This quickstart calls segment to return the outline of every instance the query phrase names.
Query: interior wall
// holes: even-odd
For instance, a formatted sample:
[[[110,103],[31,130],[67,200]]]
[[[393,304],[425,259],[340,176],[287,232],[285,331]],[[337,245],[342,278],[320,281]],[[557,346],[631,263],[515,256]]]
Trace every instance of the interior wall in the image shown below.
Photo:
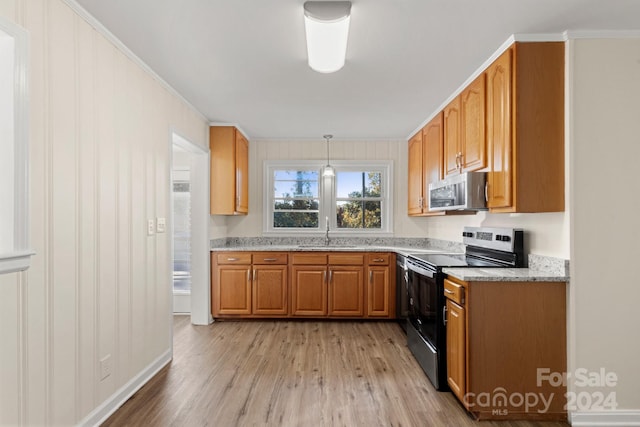
[[[399,237],[427,237],[462,242],[461,234],[463,226],[492,226],[521,227],[525,229],[527,234],[527,248],[531,253],[562,258],[569,258],[569,233],[568,216],[567,212],[538,214],[491,214],[482,212],[472,215],[437,217],[408,217],[407,212],[407,141],[345,141],[335,140],[330,143],[330,158],[334,160],[393,160],[394,166],[394,236]],[[271,141],[261,140],[250,142],[249,212],[248,216],[227,217],[211,216],[212,220],[222,223],[226,219],[227,230],[219,228],[218,233],[226,232],[225,236],[236,237],[262,236],[263,194],[263,160],[326,160],[326,141]],[[212,239],[215,232],[211,231]]]
[[[30,94],[30,245],[37,252],[26,272],[0,275],[0,425],[76,425],[157,360],[171,356],[171,261],[169,233],[147,236],[146,221],[155,217],[170,217],[168,142],[173,128],[192,141],[207,148],[208,132],[206,120],[117,48],[63,0],[1,0],[0,16],[26,28],[30,34],[29,90]],[[105,366],[111,374],[102,379],[99,360],[111,356]]]
[[[640,184],[634,159],[640,155],[640,39],[572,40],[572,108],[573,138],[571,146],[572,169],[571,260],[570,330],[572,334],[570,370],[585,368],[590,372],[599,372],[600,368],[618,375],[617,385],[613,388],[574,387],[576,392],[615,391],[619,410],[640,410],[640,345],[637,328],[640,323],[640,291],[635,266],[639,256],[640,230],[637,226]]]

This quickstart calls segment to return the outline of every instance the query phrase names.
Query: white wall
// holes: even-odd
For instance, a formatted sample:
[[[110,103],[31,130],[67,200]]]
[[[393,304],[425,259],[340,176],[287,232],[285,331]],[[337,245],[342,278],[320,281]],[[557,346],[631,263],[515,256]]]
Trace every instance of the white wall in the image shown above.
[[[208,133],[206,121],[178,97],[118,49],[61,0],[1,0],[0,15],[26,28],[30,34],[30,167],[31,245],[36,251],[30,270],[0,276],[0,425],[75,425],[151,366],[171,356],[171,332],[170,235],[164,234],[146,237],[146,218],[169,217],[169,133],[173,128],[192,141],[207,147]],[[112,374],[101,382],[98,360],[111,354]]]
[[[640,342],[638,338],[640,290],[636,264],[640,258],[638,216],[640,183],[636,161],[640,156],[640,39],[610,39],[606,40],[576,40],[571,42],[570,64],[573,82],[571,104],[572,130],[571,155],[573,172],[571,178],[571,236],[570,335],[570,369],[585,368],[595,372],[602,368],[617,373],[619,380],[615,390],[620,409],[636,410],[636,421],[640,420]],[[577,388],[577,392],[593,392],[591,388]]]
[[[391,159],[394,163],[394,236],[399,237],[427,237],[462,242],[461,235],[463,226],[512,226],[524,228],[527,232],[527,249],[532,253],[569,259],[569,229],[567,213],[526,214],[490,214],[483,212],[473,215],[438,217],[408,217],[407,212],[407,141],[331,141],[330,156],[332,160],[381,160]],[[260,140],[250,142],[250,187],[249,212],[248,216],[226,217],[227,235],[232,237],[262,236],[263,194],[263,160],[314,159],[326,160],[326,141],[270,141]],[[222,222],[224,217],[212,216],[212,221]],[[224,233],[223,228],[218,228],[218,234]]]

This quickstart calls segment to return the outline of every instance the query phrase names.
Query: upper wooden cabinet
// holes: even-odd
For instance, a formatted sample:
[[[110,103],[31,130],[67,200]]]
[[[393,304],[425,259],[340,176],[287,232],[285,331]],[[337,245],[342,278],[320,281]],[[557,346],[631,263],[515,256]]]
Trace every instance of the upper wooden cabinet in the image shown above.
[[[430,183],[435,182],[443,178],[443,113],[439,113],[420,131],[409,140],[408,155],[408,212],[409,216],[428,215],[444,215],[443,211],[429,212],[428,199],[428,188]]]
[[[237,128],[230,126],[212,126],[210,130],[211,174],[211,193],[210,202],[211,214],[229,215],[248,214],[248,156],[249,148],[248,141]]]
[[[488,195],[488,206],[492,212],[556,212],[564,209],[564,43],[560,42],[530,43],[516,43],[497,59],[487,70],[487,139],[489,152]]]
[[[483,73],[444,108],[444,154],[445,176],[482,169],[486,166],[485,110],[485,76]]]

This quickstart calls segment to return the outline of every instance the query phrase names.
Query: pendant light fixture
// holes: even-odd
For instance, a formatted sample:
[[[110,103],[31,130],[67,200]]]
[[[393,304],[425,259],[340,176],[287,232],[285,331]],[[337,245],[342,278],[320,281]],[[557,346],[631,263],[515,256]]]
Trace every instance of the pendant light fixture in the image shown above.
[[[330,165],[329,146],[329,142],[333,135],[327,134],[328,135],[323,135],[323,139],[324,137],[326,141],[327,155],[327,163],[323,171],[323,176],[327,177],[331,177],[335,176],[335,172],[334,168]]]
[[[346,53],[350,19],[351,1],[306,1],[304,5],[304,15],[309,67],[320,73],[331,73],[339,70],[344,66]]]

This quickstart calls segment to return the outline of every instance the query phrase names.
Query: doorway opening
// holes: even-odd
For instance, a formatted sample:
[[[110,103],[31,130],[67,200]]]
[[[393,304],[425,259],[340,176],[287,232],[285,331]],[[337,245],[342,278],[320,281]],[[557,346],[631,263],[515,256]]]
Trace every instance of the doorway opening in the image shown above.
[[[210,307],[209,244],[208,232],[209,212],[208,205],[209,195],[209,152],[173,132],[172,136],[171,149],[171,162],[172,252],[173,314],[190,314],[192,324],[208,324],[212,322]]]

